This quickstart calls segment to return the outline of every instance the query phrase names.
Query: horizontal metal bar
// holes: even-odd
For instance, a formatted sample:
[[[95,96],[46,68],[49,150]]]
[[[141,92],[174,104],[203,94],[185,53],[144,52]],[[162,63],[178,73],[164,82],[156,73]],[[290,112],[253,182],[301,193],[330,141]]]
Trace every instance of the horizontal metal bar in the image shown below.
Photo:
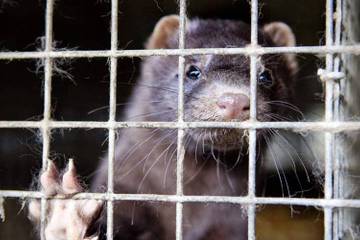
[[[328,199],[306,198],[288,198],[266,197],[256,197],[252,198],[245,196],[241,197],[227,196],[212,196],[168,195],[146,194],[124,194],[92,193],[80,193],[71,197],[71,199],[95,199],[99,200],[130,201],[147,201],[170,202],[197,203],[227,203],[236,204],[281,205],[315,206],[324,208],[333,207],[360,208],[360,199]],[[0,197],[7,198],[18,198],[22,199],[31,198],[40,199],[45,196],[40,192],[32,191],[24,191],[0,190]],[[56,196],[58,197],[46,198],[49,199],[66,199],[63,197]]]
[[[285,47],[268,47],[250,46],[238,48],[215,48],[193,49],[156,49],[152,50],[148,49],[134,50],[119,50],[115,51],[107,50],[101,50],[97,51],[93,50],[85,51],[55,51],[47,52],[43,51],[37,52],[0,52],[0,59],[6,60],[17,59],[27,59],[50,58],[97,58],[120,57],[137,57],[160,56],[180,56],[203,55],[213,54],[222,55],[234,55],[238,54],[253,55],[258,55],[282,53],[307,53],[316,54],[337,53],[360,54],[360,44],[354,44],[356,45],[342,46],[307,46]]]
[[[163,128],[174,129],[178,128],[182,129],[191,128],[228,128],[251,129],[286,129],[296,131],[325,131],[338,132],[354,130],[360,130],[360,121],[338,122],[328,122],[324,121],[316,122],[260,122],[256,121],[234,122],[185,122],[181,123],[175,122],[99,122],[65,121],[49,121],[45,122],[39,121],[0,121],[0,128],[42,128],[43,124],[47,124],[48,127],[53,129],[60,128],[90,128],[88,129],[96,128],[100,129],[133,128]]]

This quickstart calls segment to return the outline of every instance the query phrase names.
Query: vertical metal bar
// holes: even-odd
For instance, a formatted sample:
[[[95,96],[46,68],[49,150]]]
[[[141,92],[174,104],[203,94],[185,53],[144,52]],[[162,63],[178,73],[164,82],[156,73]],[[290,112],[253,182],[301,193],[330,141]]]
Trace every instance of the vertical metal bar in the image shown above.
[[[184,144],[184,132],[183,128],[178,130],[177,152],[177,170],[176,168],[177,174],[177,193],[176,191],[177,196],[182,196],[183,194],[183,162],[185,153]],[[183,203],[178,201],[177,203],[176,201],[176,240],[182,240],[183,238],[182,224],[183,220]]]
[[[51,90],[52,84],[51,86],[52,70],[52,59],[48,57],[45,60],[45,74],[44,95],[44,120],[47,121],[51,119]],[[45,52],[51,52],[52,50],[53,38],[53,15],[54,1],[52,0],[47,0],[46,13],[46,17],[45,22],[46,26],[45,35]],[[45,164],[46,164],[47,160],[48,159],[43,159]]]
[[[333,147],[333,143],[334,137],[332,133],[326,131],[325,136],[325,177],[324,194],[326,200],[331,199],[333,195],[333,158],[334,154]],[[334,85],[333,81],[328,79],[325,83],[326,94],[325,97],[325,121],[333,121],[333,112],[334,90]],[[334,0],[326,0],[326,46],[328,47],[332,46],[334,41],[333,38],[333,10]],[[332,240],[333,226],[333,212],[331,207],[324,208],[324,240]],[[333,54],[326,54],[326,70],[329,72],[333,71]]]
[[[109,100],[109,122],[113,123],[109,129],[108,162],[108,181],[107,192],[108,196],[107,207],[107,240],[113,240],[113,199],[114,187],[113,182],[115,150],[115,138],[116,132],[114,125],[116,118],[116,102],[117,80],[117,57],[110,57],[110,87],[109,91],[110,95]],[[111,52],[116,52],[118,45],[118,0],[112,0],[111,5]]]
[[[258,0],[251,0],[251,44],[254,46],[258,44]]]
[[[249,179],[248,194],[250,198],[254,199],[256,191],[255,190],[256,165],[255,161],[256,157],[256,130],[250,130],[249,135]],[[255,240],[256,232],[255,226],[256,220],[256,205],[252,203],[248,205],[248,239]]]
[[[42,142],[43,140],[42,149],[42,170],[45,171],[47,167],[47,163],[49,155],[50,149],[50,138],[51,130],[48,125],[48,123],[51,119],[51,106],[52,74],[52,68],[53,60],[48,57],[45,59],[44,74],[44,105],[42,127]],[[53,16],[54,0],[47,0],[46,10],[45,17],[45,52],[52,52],[53,34]],[[40,230],[40,236],[41,240],[45,240],[46,213],[46,199],[42,196],[41,203],[41,207]]]
[[[184,129],[178,129],[177,150],[177,164],[176,168],[177,178],[177,190],[176,192],[178,196],[183,196],[183,164],[185,152],[184,145]],[[179,62],[178,71],[179,78],[178,89],[178,123],[184,123],[184,83],[185,61],[185,56],[179,56]],[[179,27],[179,49],[185,49],[186,18],[186,0],[179,0],[179,16],[180,20]],[[182,240],[183,238],[182,224],[183,220],[183,203],[178,201],[176,204],[176,240]]]
[[[248,187],[248,196],[251,198],[255,198],[256,192],[256,130],[252,128],[249,132],[249,164]],[[250,58],[250,121],[256,121],[257,109],[257,55],[251,55]],[[257,46],[258,42],[258,0],[251,0],[251,46]],[[252,202],[248,207],[248,240],[255,240],[256,236],[255,222],[256,218],[256,205]]]
[[[341,46],[341,35],[342,37],[341,31],[343,14],[342,9],[343,5],[343,1],[341,0],[336,0],[336,8],[335,29],[335,36],[334,45],[337,46]],[[336,96],[334,105],[336,106],[334,108],[335,112],[335,120],[340,121],[341,114],[340,111],[340,93],[341,95],[340,88],[340,84],[336,84],[335,86],[335,90],[334,95]],[[334,61],[334,71],[340,71],[340,69],[341,57],[339,53],[335,58]]]
[[[334,176],[334,198],[340,198],[344,195],[342,193],[341,172],[341,164],[344,160],[344,157],[341,144],[336,144],[334,149],[335,153],[335,161]],[[335,31],[335,41],[334,46],[341,46],[341,32],[343,12],[342,11],[343,4],[342,0],[336,0],[336,8]],[[341,84],[343,80],[341,80],[335,83],[334,96],[335,96],[334,103],[334,118],[336,121],[340,121],[344,120],[341,109],[340,98],[342,89],[341,88]],[[333,235],[334,239],[340,239],[342,228],[343,218],[342,209],[337,209],[333,213]],[[337,55],[334,60],[334,71],[338,72],[341,71],[340,66],[341,60],[341,56]],[[338,139],[335,135],[334,142]]]

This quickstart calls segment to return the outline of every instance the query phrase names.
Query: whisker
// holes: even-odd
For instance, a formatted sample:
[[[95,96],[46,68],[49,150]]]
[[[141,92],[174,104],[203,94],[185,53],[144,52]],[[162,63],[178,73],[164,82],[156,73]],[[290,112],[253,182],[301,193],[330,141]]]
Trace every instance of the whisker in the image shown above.
[[[161,159],[162,155],[163,155],[169,150],[172,145],[171,143],[166,149],[162,151],[149,168],[145,173],[138,187],[137,192],[138,193],[139,193],[142,186],[145,180],[151,171],[154,167]]]
[[[227,171],[231,171],[232,170],[237,166],[240,161],[241,157],[243,156],[242,152],[243,148],[243,145],[241,145],[241,149],[240,147],[237,158],[235,162],[231,168],[227,169]]]
[[[121,175],[119,181],[128,175],[142,163],[147,159],[149,155],[151,155],[158,145],[165,139],[171,136],[177,130],[171,130],[171,132],[167,134],[163,137],[159,139],[155,142],[153,143],[155,144],[152,149],[146,156],[136,163],[133,167],[128,170],[123,174]]]
[[[300,162],[305,172],[306,177],[308,182],[310,182],[310,176],[306,167],[300,156],[293,145],[292,144],[291,145],[289,141],[285,136],[278,133],[277,133],[280,138],[292,149]],[[277,132],[279,132],[278,129]]]
[[[136,119],[137,118],[143,117],[156,116],[162,114],[176,111],[176,109],[171,109],[173,110],[168,110],[164,111],[154,112],[144,113],[132,116],[127,119],[127,121]]]
[[[119,168],[126,163],[126,162],[130,157],[134,153],[135,153],[137,149],[138,149],[142,146],[147,142],[153,138],[157,133],[157,132],[161,130],[162,129],[157,128],[150,132],[151,135],[146,139],[142,141],[140,141],[133,145],[124,155],[125,159],[121,161],[121,166],[120,164]]]
[[[307,141],[303,136],[299,135],[300,142],[301,140],[305,146],[314,158],[316,162],[320,162],[319,158],[318,157],[310,146],[308,142]],[[310,183],[310,177],[309,175],[308,180]]]
[[[303,191],[303,187],[300,180],[297,170],[296,164],[291,154],[287,148],[284,148],[284,149],[287,153],[290,159],[292,164],[291,165],[295,175],[297,181],[301,189],[301,191]],[[286,142],[282,137],[278,131],[271,129],[269,130],[272,132],[275,136],[275,134],[280,137],[280,139],[290,147],[290,143]],[[280,143],[277,141],[272,141],[276,144],[280,147],[281,147]]]
[[[283,101],[278,100],[275,100],[271,101],[266,101],[264,102],[270,105],[275,105],[280,107],[284,107],[294,111],[295,112],[301,115],[302,119],[305,119],[305,117],[301,110],[296,106],[290,103]]]
[[[270,153],[274,162],[275,166],[279,179],[282,192],[282,197],[285,197],[284,186],[282,182],[282,176],[283,174],[285,183],[288,193],[289,197],[290,196],[290,192],[288,183],[285,175],[282,168],[281,171],[283,173],[280,173],[279,167],[276,159],[276,155],[272,148],[270,144],[270,141],[268,137],[266,136],[264,136],[264,138],[269,148]]]
[[[184,182],[184,184],[188,184],[193,180],[200,174],[202,170],[205,166],[206,164],[209,160],[209,158],[205,159],[207,160],[204,160],[200,167],[198,169],[193,176],[192,176]]]
[[[164,86],[152,85],[140,83],[129,83],[119,82],[118,85],[134,86],[143,87],[152,88],[158,90],[166,91],[178,94],[178,90],[177,89],[162,87]],[[191,98],[198,99],[198,98],[191,95],[192,94],[184,93],[184,95]]]
[[[228,185],[233,193],[237,192],[236,191],[233,183],[231,177],[230,179],[229,173],[228,171],[224,171],[225,177],[228,184]]]
[[[166,168],[163,176],[163,187],[167,186],[166,185],[166,178],[167,170]],[[186,149],[186,147],[190,141],[190,137],[189,134],[185,139],[184,146]],[[165,163],[167,158],[168,157],[166,157],[170,148],[171,148],[171,146],[175,145],[175,143],[171,143],[173,144],[170,144],[166,150],[167,154],[165,156]],[[166,167],[167,169],[170,163],[171,159],[170,158],[166,164],[167,165]],[[175,147],[175,151],[177,150]]]
[[[194,155],[196,166],[198,163],[198,157],[197,159],[198,153],[198,145],[202,135],[202,132],[201,132],[198,137],[196,141]]]
[[[265,116],[270,118],[270,120],[274,120],[287,121],[291,121],[292,119],[278,114],[270,113],[264,113],[264,117]]]
[[[177,151],[177,148],[175,147],[167,162],[167,163],[163,179],[163,187],[166,188],[166,182],[169,166],[170,168],[170,164],[174,156]],[[174,143],[172,143],[172,145],[177,145]]]
[[[162,86],[146,84],[142,83],[133,83],[129,82],[127,83],[121,82],[116,83],[119,85],[130,86],[137,86],[142,87],[153,88],[157,90],[161,90],[168,91],[172,92],[177,93],[177,89],[167,88]]]
[[[99,107],[92,110],[86,113],[89,115],[90,115],[96,112],[103,110],[109,109],[109,105],[104,106],[100,107]],[[130,102],[121,103],[117,103],[116,105],[117,107],[120,106],[125,106],[133,104],[134,103],[130,101]],[[160,103],[163,101],[142,101],[145,103]]]
[[[161,146],[163,142],[164,141],[170,136],[176,132],[176,129],[173,129],[169,131],[168,135],[165,135],[165,137],[160,139],[162,140],[160,141],[158,141],[156,145],[157,146]],[[157,147],[153,147],[152,149],[146,157],[145,155],[145,160],[143,164],[143,172],[147,171],[145,169],[147,160],[148,160],[152,153],[156,148]]]

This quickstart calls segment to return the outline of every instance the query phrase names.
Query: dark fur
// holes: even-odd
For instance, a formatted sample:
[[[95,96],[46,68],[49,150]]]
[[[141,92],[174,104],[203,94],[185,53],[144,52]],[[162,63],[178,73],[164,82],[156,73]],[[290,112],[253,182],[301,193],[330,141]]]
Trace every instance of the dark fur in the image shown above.
[[[186,135],[185,177],[184,193],[192,195],[217,195],[238,196],[247,194],[248,163],[246,136],[244,131],[233,129],[212,129],[204,133],[204,129],[188,131]],[[176,147],[177,135],[176,130],[166,130],[128,129],[120,132],[120,137],[117,142],[115,164],[115,193],[142,193],[175,194],[176,190]],[[141,75],[124,120],[151,121],[176,121],[177,103],[177,79],[178,59],[175,55],[167,57],[148,57],[142,64]],[[216,81],[236,87],[249,87],[249,59],[244,56],[214,56],[203,72],[203,79],[196,82],[185,79],[185,121],[221,121],[206,105],[199,104],[199,100],[204,96],[211,98],[213,93],[208,90]],[[240,205],[212,204],[195,204],[184,204],[184,239],[194,240],[207,239],[247,239],[247,224],[246,211]],[[152,203],[116,202],[114,211],[115,231],[115,239],[175,239],[175,205],[162,205],[156,210]],[[186,39],[186,48],[241,47],[248,45],[250,40],[250,27],[242,22],[221,20],[194,20],[189,23]],[[283,55],[262,56],[261,66],[271,70],[275,83],[270,89],[258,87],[258,120],[271,121],[267,113],[283,114],[282,108],[267,104],[266,101],[275,100],[290,101],[292,95],[293,69],[289,68],[287,60]],[[107,173],[107,160],[104,159],[92,190],[106,189]],[[266,46],[275,46],[270,38],[259,32],[259,44]],[[178,35],[174,34],[168,41],[169,48],[177,48]],[[205,59],[198,56],[186,58],[187,64],[192,63],[198,64]],[[261,178],[257,178],[257,189],[261,190]],[[258,165],[260,167],[261,157],[258,153]],[[259,131],[259,142],[264,133]],[[161,114],[147,114],[153,112],[164,112]],[[131,118],[144,113],[143,117]],[[258,166],[259,175],[262,171]]]

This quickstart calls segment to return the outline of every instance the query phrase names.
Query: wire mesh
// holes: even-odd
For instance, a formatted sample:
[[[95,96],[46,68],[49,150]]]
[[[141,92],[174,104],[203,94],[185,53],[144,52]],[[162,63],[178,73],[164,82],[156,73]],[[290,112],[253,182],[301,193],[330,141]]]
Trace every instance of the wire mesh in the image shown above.
[[[340,58],[335,58],[334,54],[360,54],[360,45],[341,45],[341,27],[342,16],[341,11],[342,1],[326,0],[326,46],[266,47],[258,46],[258,0],[251,0],[251,45],[241,48],[187,49],[185,45],[186,17],[186,0],[179,0],[179,14],[180,18],[179,35],[179,49],[135,50],[118,50],[118,0],[111,0],[111,49],[103,51],[54,51],[52,47],[53,41],[53,26],[52,22],[54,6],[54,0],[47,0],[46,14],[45,47],[44,51],[38,52],[0,52],[0,59],[45,59],[44,110],[43,119],[39,121],[0,121],[0,128],[32,128],[41,129],[43,142],[42,163],[42,168],[46,169],[50,148],[50,137],[51,129],[64,128],[98,128],[107,129],[109,133],[108,158],[108,184],[106,193],[80,193],[72,198],[77,199],[99,199],[107,202],[107,240],[113,239],[113,202],[130,200],[135,201],[149,201],[172,202],[176,203],[176,240],[183,239],[182,223],[183,219],[183,204],[192,202],[215,203],[229,203],[247,205],[248,217],[248,239],[254,240],[256,235],[255,229],[256,205],[263,204],[297,205],[323,207],[324,211],[324,239],[328,240],[333,239],[333,208],[342,207],[349,207],[360,208],[360,200],[334,198],[333,190],[334,180],[334,161],[342,156],[338,155],[339,148],[334,148],[334,133],[342,131],[360,130],[360,122],[354,121],[341,122],[340,104],[333,96],[341,90],[334,80],[340,70],[339,64]],[[320,131],[325,132],[325,195],[323,199],[317,199],[262,197],[256,197],[256,130],[265,128],[288,129],[296,131]],[[257,66],[258,56],[276,53],[313,53],[326,55],[326,69],[323,75],[325,82],[326,97],[325,102],[325,120],[314,122],[259,122],[256,118],[256,106]],[[249,129],[249,166],[248,195],[243,197],[209,196],[189,196],[183,194],[183,164],[185,152],[184,145],[184,135],[186,128],[236,128]],[[184,122],[184,102],[183,87],[186,56],[207,54],[235,55],[240,54],[250,56],[250,119],[245,122]],[[115,155],[116,129],[121,128],[136,128],[169,128],[178,129],[177,164],[177,187],[176,195],[136,194],[120,194],[114,193],[113,179],[113,166]],[[123,57],[169,56],[179,56],[179,67],[178,121],[173,123],[165,122],[116,122],[116,108],[117,58]],[[103,122],[56,121],[51,119],[51,97],[52,65],[55,58],[110,58],[110,94],[109,121]],[[45,239],[46,204],[48,199],[41,192],[0,190],[0,197],[9,198],[34,198],[41,199],[41,239]],[[334,28],[334,6],[336,6],[336,24]]]

